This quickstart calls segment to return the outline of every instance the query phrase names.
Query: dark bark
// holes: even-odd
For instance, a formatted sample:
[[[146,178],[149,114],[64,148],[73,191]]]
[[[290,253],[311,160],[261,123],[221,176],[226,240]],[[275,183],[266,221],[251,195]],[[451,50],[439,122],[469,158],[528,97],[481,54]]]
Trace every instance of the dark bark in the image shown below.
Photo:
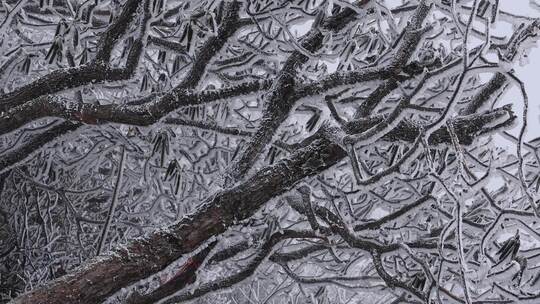
[[[292,230],[287,230],[275,233],[257,249],[255,256],[239,271],[227,277],[212,281],[208,283],[202,284],[192,292],[191,291],[187,291],[163,301],[164,304],[172,304],[186,301],[200,297],[208,293],[230,287],[250,277],[255,272],[258,267],[271,252],[275,245],[281,241],[288,238],[307,238],[314,237],[314,234],[310,232],[299,232]]]
[[[298,99],[295,89],[295,85],[297,69],[309,60],[308,56],[296,50],[287,59],[273,84],[257,131],[250,140],[243,148],[238,159],[236,159],[226,179],[226,184],[230,185],[244,178],[248,171],[253,165],[265,147],[271,140],[276,131],[288,116],[293,106]],[[337,32],[344,28],[346,24],[354,19],[355,15],[352,10],[346,9],[337,16],[326,20],[322,23],[321,27],[326,30]],[[321,48],[324,36],[316,23],[313,28],[302,38],[301,45],[306,50],[313,53]]]
[[[219,191],[205,201],[194,215],[185,218],[173,225],[155,232],[143,239],[135,240],[124,248],[117,249],[111,254],[94,258],[70,274],[51,282],[17,298],[14,303],[54,304],[59,303],[98,303],[122,288],[161,270],[182,256],[194,250],[210,238],[225,232],[228,227],[251,216],[270,199],[288,191],[304,178],[318,174],[334,165],[346,156],[346,152],[338,145],[326,138],[323,131],[319,131],[310,144],[298,150],[289,157],[271,166],[266,167],[245,181],[230,189]],[[467,133],[471,125],[481,129],[485,125],[501,118],[501,114],[487,113],[483,116],[478,114],[462,118],[454,123],[455,129],[462,144],[469,141],[474,134],[483,134],[478,130],[471,135]],[[440,128],[428,139],[428,143],[450,143],[446,128]],[[408,141],[411,135],[398,130],[393,138],[402,135],[402,140]],[[513,117],[513,113],[508,109],[500,110]],[[481,120],[481,125],[474,122]]]
[[[303,95],[294,91],[294,82],[297,68],[306,63],[309,57],[296,50],[286,61],[273,86],[257,131],[250,141],[246,144],[239,157],[234,163],[226,181],[228,185],[244,178],[279,127],[287,118],[293,106]],[[384,79],[388,76],[397,75],[406,64],[422,37],[422,24],[429,12],[430,8],[425,2],[421,2],[417,8],[413,17],[404,30],[404,34],[396,50],[395,58],[388,67],[376,69],[374,77],[361,77],[363,81],[378,79]],[[336,32],[342,30],[352,19],[350,9],[346,9],[340,14],[323,22],[322,28]],[[322,48],[323,35],[318,28],[313,28],[302,38],[302,46],[312,53]],[[317,91],[312,89],[306,91],[312,94]],[[374,109],[375,104],[369,106]]]
[[[473,143],[474,139],[483,134],[491,132],[511,125],[515,122],[516,116],[509,105],[500,108],[466,116],[457,117],[454,121],[455,132],[459,135],[460,144],[465,145],[469,145]],[[403,120],[392,130],[383,136],[383,140],[390,141],[403,141],[411,143],[415,141],[420,133],[421,126],[408,120]],[[355,120],[346,124],[345,129],[348,134],[357,134],[384,120],[383,116],[372,118]],[[432,133],[428,140],[429,145],[437,145],[450,142],[450,135],[447,128],[440,128]]]
[[[148,1],[128,0],[118,17],[102,35],[98,43],[98,50],[96,59],[85,65],[79,67],[75,67],[57,70],[13,91],[0,96],[0,111],[5,111],[14,107],[41,96],[60,92],[65,90],[82,86],[94,83],[123,80],[130,78],[133,74],[142,50],[142,43],[139,41],[132,46],[131,55],[124,69],[116,68],[109,66],[110,53],[120,37],[124,35],[135,16],[140,4]],[[145,28],[145,22],[148,21],[148,16],[143,19],[143,28]]]
[[[77,129],[82,125],[78,123],[68,122],[64,122],[46,130],[46,131],[40,134],[33,135],[25,141],[25,144],[20,146],[13,150],[9,150],[3,154],[0,160],[0,172],[3,172],[10,167],[22,161],[34,152],[40,149],[53,140]]]
[[[507,84],[507,78],[504,74],[500,73],[496,73],[472,98],[465,108],[462,110],[461,114],[464,115],[472,114],[476,112],[488,102],[492,96]]]
[[[131,295],[125,302],[127,304],[151,304],[156,302],[161,299],[166,297],[185,287],[186,285],[191,284],[196,281],[196,272],[211,251],[215,246],[217,242],[215,241],[193,256],[188,259],[177,272],[175,276],[159,287],[155,290],[148,294],[140,294],[136,292]]]
[[[368,117],[379,103],[393,91],[397,88],[399,84],[397,80],[393,78],[389,78],[391,79],[386,80],[373,91],[367,98],[358,108],[354,116],[355,119],[359,119],[363,117]]]
[[[233,91],[235,95],[239,92],[249,93],[252,89],[259,90],[265,83],[251,83],[215,92],[204,92],[200,94],[195,94],[191,92],[203,77],[206,71],[206,67],[213,57],[220,51],[227,41],[239,28],[238,17],[240,2],[233,2],[226,7],[226,12],[218,34],[210,38],[203,46],[186,77],[178,86],[168,93],[160,97],[156,96],[153,101],[139,105],[122,105],[112,104],[108,105],[74,104],[57,96],[44,96],[40,91],[38,96],[43,96],[12,108],[0,116],[0,133],[5,134],[36,119],[49,116],[53,116],[89,124],[108,122],[124,123],[135,125],[150,125],[154,123],[160,118],[182,105],[190,105],[203,103],[222,98],[227,98]],[[107,79],[111,77],[106,75],[122,75],[120,69],[112,69],[107,67],[94,71]],[[88,79],[93,79],[91,73]]]
[[[96,61],[108,62],[110,58],[111,53],[119,38],[123,36],[128,28],[131,21],[134,17],[138,7],[142,3],[148,2],[144,0],[143,1],[137,0],[128,0],[124,6],[122,11],[107,30],[102,35],[99,40],[98,45],[98,50],[96,56]]]
[[[328,134],[331,130],[324,128],[299,146],[298,150],[289,157],[246,178],[247,173],[299,99],[320,94],[338,86],[376,79],[386,79],[361,106],[357,119],[343,126],[348,135],[362,133],[384,120],[385,116],[369,117],[378,104],[398,86],[398,79],[422,38],[422,24],[430,9],[422,1],[396,45],[395,59],[387,66],[346,73],[336,73],[315,83],[297,84],[295,77],[296,69],[310,59],[297,51],[288,58],[276,80],[245,83],[234,87],[208,92],[197,92],[196,87],[204,76],[206,67],[242,23],[238,22],[239,3],[233,2],[216,36],[206,41],[185,79],[171,92],[127,105],[95,105],[83,104],[72,109],[66,106],[66,102],[58,97],[47,96],[35,99],[25,95],[28,90],[14,100],[32,100],[24,103],[17,101],[8,105],[20,104],[0,117],[0,134],[9,132],[35,119],[50,116],[62,117],[75,122],[68,122],[50,129],[43,138],[33,137],[28,145],[10,154],[0,162],[0,171],[22,160],[21,156],[13,153],[28,153],[41,147],[50,140],[77,128],[83,123],[94,124],[113,122],[137,125],[150,125],[181,106],[201,104],[270,89],[270,97],[259,129],[241,155],[231,176],[233,187],[218,192],[203,202],[196,214],[142,239],[134,240],[125,248],[115,250],[112,254],[93,259],[72,273],[19,297],[14,303],[99,303],[122,288],[156,273],[180,258],[194,251],[211,238],[221,234],[239,221],[250,217],[269,200],[291,189],[304,178],[318,174],[342,160],[348,154]],[[510,106],[475,114],[504,83],[497,74],[473,99],[470,106],[453,122],[460,144],[469,145],[479,136],[508,126],[516,120]],[[187,260],[172,279],[148,295],[134,295],[130,301],[134,303],[150,303],[167,296],[196,280],[195,272],[207,257],[210,246]],[[184,293],[173,300],[187,300],[218,288],[227,287],[250,276],[269,253],[274,243],[264,246],[246,268],[223,281],[201,287],[193,294]],[[106,65],[99,65],[99,70],[89,70],[89,75],[74,74],[69,77],[78,77],[76,86],[80,86],[96,77],[129,77],[121,74],[134,69],[143,44],[139,41],[134,44],[126,69],[113,69]],[[353,247],[371,250],[380,276],[391,286],[399,286],[403,284],[387,274],[378,257],[379,253],[396,250],[399,245],[385,246],[356,239],[343,231],[337,230]],[[391,131],[383,136],[382,140],[412,142],[416,141],[422,129],[414,121],[404,120]],[[321,27],[338,31],[356,18],[356,12],[345,8],[342,13],[327,20]],[[309,51],[317,51],[322,46],[322,33],[315,27],[301,43]],[[435,131],[428,139],[429,146],[451,143],[448,130],[444,127]],[[223,260],[248,247],[241,245],[213,257],[214,262]],[[52,73],[51,92],[59,92],[64,76]],[[391,214],[396,218],[428,200],[424,198]],[[436,242],[409,242],[412,248],[436,248]],[[371,229],[390,219],[384,219],[360,225],[358,229]],[[115,42],[120,36],[110,30],[101,38]],[[109,58],[112,48],[98,50],[98,58]],[[126,23],[111,28],[118,32],[126,31]],[[31,85],[49,85],[44,77]],[[64,70],[56,73],[83,73],[82,67],[76,71]],[[128,0],[125,10],[138,2]],[[421,73],[421,69],[413,69],[415,73]],[[105,76],[108,72],[119,76]],[[332,221],[338,221],[327,214]]]

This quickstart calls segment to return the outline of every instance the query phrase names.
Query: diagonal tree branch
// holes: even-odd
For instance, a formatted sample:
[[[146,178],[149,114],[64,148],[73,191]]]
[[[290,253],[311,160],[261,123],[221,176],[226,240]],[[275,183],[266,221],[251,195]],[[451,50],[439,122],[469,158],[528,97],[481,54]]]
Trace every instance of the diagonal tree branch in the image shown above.
[[[109,65],[109,62],[112,50],[119,40],[126,32],[128,27],[135,17],[137,10],[142,4],[149,5],[148,1],[130,0],[125,3],[121,13],[117,18],[102,35],[98,43],[98,49],[96,58],[87,64],[77,67],[68,68],[57,70],[17,89],[9,93],[4,94],[0,96],[0,110],[4,111],[24,103],[40,96],[57,93],[69,89],[78,87],[92,83],[100,83],[106,81],[115,81],[128,79],[133,76],[143,47],[141,37],[133,44],[130,57],[124,69],[114,68]],[[148,13],[143,13],[143,19],[141,28],[144,34],[149,17]]]
[[[239,157],[233,164],[225,179],[225,185],[231,185],[244,178],[257,159],[260,154],[268,144],[279,127],[286,119],[288,115],[295,103],[299,99],[299,95],[295,91],[295,80],[298,68],[304,64],[310,59],[307,55],[296,49],[287,59],[272,86],[270,94],[265,106],[258,130],[244,147],[240,153]],[[320,49],[323,45],[323,36],[317,20],[310,31],[301,38],[301,47],[305,50],[312,53]],[[338,32],[354,19],[354,12],[350,9],[346,9],[337,16],[324,20],[321,25],[322,30]],[[364,1],[363,5],[370,1]]]
[[[94,258],[67,276],[60,278],[17,298],[13,303],[49,303],[53,304],[70,302],[83,303],[98,303],[124,287],[163,269],[173,261],[194,250],[211,237],[225,232],[227,228],[241,220],[248,218],[272,198],[288,191],[304,178],[318,174],[334,165],[346,156],[346,152],[337,144],[325,137],[326,130],[320,130],[309,144],[298,150],[289,157],[272,166],[264,168],[244,182],[233,187],[216,193],[205,201],[195,213],[166,228],[155,232],[143,239],[134,240],[127,247],[117,249],[111,254]],[[457,135],[462,143],[472,140],[472,135],[465,133],[473,130],[472,134],[479,135],[486,124],[491,132],[494,128],[489,126],[495,120],[500,120],[502,114],[485,113],[464,117],[454,123]],[[449,143],[450,139],[445,126],[428,137],[428,143]],[[399,130],[392,135],[393,139],[410,140],[411,135]],[[509,109],[502,109],[508,115],[513,115]],[[418,136],[413,133],[413,140]]]
[[[295,93],[291,90],[294,85],[294,77],[297,67],[307,62],[308,57],[296,50],[287,60],[273,86],[272,92],[267,104],[258,130],[250,141],[246,145],[239,157],[234,163],[225,184],[229,185],[244,178],[257,159],[260,154],[270,141],[278,128],[284,122],[295,103],[302,94]],[[396,53],[396,59],[390,64],[389,69],[394,74],[399,73],[414,51],[421,38],[422,31],[420,31],[423,21],[429,13],[430,7],[423,0],[417,8],[410,24],[406,27],[404,36]],[[306,34],[302,41],[302,48],[312,52],[322,47],[322,35],[319,29],[315,28]],[[336,32],[344,27],[343,17],[337,16],[335,18],[327,20],[322,24],[322,28]],[[385,79],[387,68],[380,68],[377,79]],[[318,90],[310,88],[309,92],[317,92]],[[347,9],[341,14],[349,14]],[[374,80],[369,78],[365,80]]]
[[[54,126],[39,134],[31,135],[30,138],[26,140],[24,145],[20,145],[3,153],[0,159],[0,173],[8,170],[19,163],[27,159],[33,155],[33,153],[39,150],[54,140],[78,129],[82,125],[79,123],[67,121]]]

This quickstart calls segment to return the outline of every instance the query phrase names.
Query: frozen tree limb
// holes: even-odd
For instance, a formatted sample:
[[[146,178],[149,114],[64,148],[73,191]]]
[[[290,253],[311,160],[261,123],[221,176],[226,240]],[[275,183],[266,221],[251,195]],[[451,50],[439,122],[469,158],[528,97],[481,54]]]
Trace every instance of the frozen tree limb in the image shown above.
[[[47,0],[23,5],[6,28],[3,44],[15,47],[3,50],[2,79],[7,91],[0,115],[0,187],[0,239],[9,234],[9,241],[0,243],[0,289],[19,295],[14,303],[92,303],[122,301],[138,303],[186,301],[202,297],[200,301],[283,301],[288,295],[325,302],[355,301],[352,287],[388,293],[378,300],[466,303],[491,303],[525,300],[539,281],[535,273],[538,256],[536,223],[527,201],[540,190],[538,139],[523,142],[523,130],[517,138],[505,132],[518,121],[510,105],[498,105],[513,78],[512,65],[523,61],[538,37],[538,20],[502,12],[495,1],[437,1],[416,1],[392,8],[381,1],[175,1],[89,1],[84,3]],[[493,260],[504,234],[525,231],[510,265]],[[500,19],[514,27],[511,37],[494,37],[486,26]],[[94,258],[100,234],[105,225],[113,251]],[[39,46],[48,45],[56,27],[54,45],[65,44],[53,62]],[[500,130],[510,144],[519,144],[518,157],[494,144]],[[122,194],[114,193],[115,168],[124,167]],[[125,165],[119,165],[113,149],[121,145],[130,151]],[[87,55],[96,64],[94,74],[83,75]],[[351,284],[351,279],[377,277],[377,284]],[[104,221],[112,197],[118,208]],[[474,48],[467,45],[473,35],[483,44]],[[118,77],[120,81],[93,81],[101,77]],[[44,90],[37,93],[27,88],[38,83]],[[5,8],[18,4],[18,0],[5,0]],[[479,73],[492,73],[486,84]],[[494,54],[499,56],[498,63],[485,59]],[[237,284],[237,291],[220,290]],[[132,78],[136,69],[142,79]],[[320,272],[320,280],[310,274]]]
[[[31,83],[21,87],[7,94],[0,95],[0,110],[4,111],[43,95],[52,94],[68,89],[78,87],[92,83],[110,81],[115,81],[128,79],[133,76],[143,49],[143,44],[140,38],[132,46],[125,68],[116,68],[109,65],[112,48],[117,44],[118,39],[122,37],[126,32],[130,24],[135,17],[137,9],[144,3],[148,6],[148,1],[132,1],[126,3],[121,13],[115,21],[103,34],[98,44],[99,47],[94,61],[79,67],[63,69],[55,71]],[[149,17],[143,17],[143,23],[141,28],[146,28],[145,22],[148,22]]]
[[[65,278],[61,278],[16,299],[14,303],[23,303],[27,301],[55,303],[62,303],[69,299],[83,303],[94,303],[102,300],[124,286],[134,282],[162,269],[173,261],[196,248],[211,237],[223,233],[232,223],[249,217],[270,199],[285,192],[306,177],[315,175],[335,164],[347,154],[339,146],[329,141],[321,135],[307,146],[293,154],[290,158],[262,170],[252,177],[234,187],[217,193],[205,201],[196,213],[165,229],[156,232],[146,238],[134,241],[125,248],[115,250],[109,255],[97,257]],[[462,119],[455,125],[464,127],[469,124],[477,124],[476,134],[480,134],[485,123],[479,124],[478,120],[490,121],[488,113],[486,118],[478,115]],[[432,134],[431,142],[448,143],[450,138],[443,135],[446,131],[442,130]],[[456,126],[457,135],[472,140],[472,136]],[[394,137],[404,133],[398,132]],[[461,143],[468,141],[460,139]]]
[[[121,156],[118,169],[117,178],[115,183],[115,187],[113,193],[112,199],[107,216],[98,245],[97,250],[97,255],[102,254],[108,234],[114,214],[116,208],[118,203],[118,197],[121,190],[122,185],[122,181],[124,170],[125,159],[127,155],[125,147],[121,147]]]

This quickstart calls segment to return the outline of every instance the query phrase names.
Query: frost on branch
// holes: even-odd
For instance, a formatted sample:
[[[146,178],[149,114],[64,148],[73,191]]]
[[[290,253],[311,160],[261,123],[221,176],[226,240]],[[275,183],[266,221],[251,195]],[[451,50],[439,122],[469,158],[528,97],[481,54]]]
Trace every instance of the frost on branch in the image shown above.
[[[159,0],[41,1],[9,0],[1,1],[0,75],[0,303],[139,303],[418,303],[539,303],[540,239],[538,217],[540,206],[540,140],[533,137],[535,124],[526,115],[538,108],[536,96],[528,96],[529,81],[519,78],[520,65],[534,63],[540,20],[510,12],[504,1],[246,0]],[[518,88],[522,99],[514,99],[511,88]]]

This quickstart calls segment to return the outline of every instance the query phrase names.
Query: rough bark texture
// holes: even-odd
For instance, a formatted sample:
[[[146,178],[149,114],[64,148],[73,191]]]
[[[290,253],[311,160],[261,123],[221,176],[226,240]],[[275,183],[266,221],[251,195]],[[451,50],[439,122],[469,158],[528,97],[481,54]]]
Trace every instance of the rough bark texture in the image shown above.
[[[9,170],[47,143],[84,125],[115,123],[137,126],[150,126],[181,107],[207,104],[257,93],[267,93],[258,129],[251,132],[213,122],[169,118],[164,122],[177,123],[249,138],[238,156],[226,177],[225,187],[203,200],[194,202],[198,207],[193,213],[166,227],[153,232],[107,254],[90,259],[71,273],[36,288],[16,298],[13,303],[51,304],[66,303],[100,303],[120,290],[156,274],[180,259],[185,261],[172,278],[148,294],[133,293],[126,302],[130,304],[153,303],[180,291],[178,295],[164,302],[185,301],[234,284],[248,278],[267,257],[278,265],[328,247],[317,245],[286,253],[270,255],[274,246],[290,234],[290,238],[312,238],[314,233],[284,232],[274,233],[261,247],[254,247],[248,242],[238,244],[209,257],[218,237],[242,221],[251,217],[271,200],[292,190],[303,180],[317,175],[344,160],[359,168],[353,142],[342,139],[370,140],[387,143],[404,143],[406,154],[397,144],[387,149],[396,149],[385,170],[358,161],[368,173],[367,183],[361,175],[352,186],[376,185],[380,182],[387,187],[385,172],[402,173],[402,165],[414,152],[423,153],[427,162],[434,145],[448,145],[455,149],[452,158],[444,151],[444,168],[448,159],[458,159],[459,146],[473,145],[478,137],[508,127],[517,120],[510,106],[481,111],[495,93],[504,88],[508,80],[504,74],[498,73],[474,94],[465,107],[460,102],[461,112],[442,117],[455,132],[457,140],[446,126],[432,131],[424,143],[421,136],[430,120],[443,112],[446,99],[432,107],[417,104],[423,99],[415,94],[426,88],[429,78],[447,74],[449,87],[442,91],[451,91],[453,74],[448,69],[460,67],[460,59],[421,65],[413,59],[425,33],[436,27],[424,23],[432,7],[423,1],[406,9],[414,10],[399,36],[387,35],[396,40],[386,46],[390,54],[380,64],[364,65],[350,72],[339,71],[313,81],[300,82],[297,72],[312,59],[305,52],[315,53],[323,47],[324,33],[341,31],[358,17],[358,12],[373,13],[374,8],[361,7],[371,1],[358,1],[358,11],[347,8],[338,8],[339,13],[321,20],[319,14],[313,27],[299,42],[303,51],[284,52],[273,79],[244,82],[220,89],[204,91],[199,88],[215,59],[239,31],[241,27],[256,20],[240,20],[243,2],[223,1],[224,14],[206,41],[197,45],[198,51],[184,77],[173,89],[121,104],[85,104],[81,97],[75,103],[64,96],[49,95],[96,82],[130,79],[133,75],[144,47],[143,35],[132,44],[125,68],[114,68],[108,63],[115,45],[126,34],[143,2],[145,15],[140,24],[145,27],[150,18],[149,1],[126,0],[121,13],[99,39],[96,57],[91,63],[74,68],[60,69],[0,97],[0,135],[5,135],[41,118],[58,117],[68,120],[27,139],[25,145],[7,151],[0,161],[0,186],[3,179],[17,174],[18,169]],[[355,235],[351,231],[375,230],[395,219],[411,213],[434,198],[433,190],[436,181],[430,180],[413,195],[420,197],[405,206],[391,206],[389,215],[348,228],[344,220],[325,207],[311,205],[309,192],[303,192],[303,209],[294,209],[307,218],[316,237],[337,236],[348,249],[359,249],[370,253],[377,272],[387,286],[399,288],[426,301],[431,293],[410,286],[392,271],[387,272],[383,254],[400,250],[402,245],[415,249],[457,248],[451,244],[444,244],[445,236],[455,236],[461,233],[445,234],[443,228],[438,227],[403,243]],[[270,146],[278,129],[290,117],[296,103],[301,101],[309,108],[308,97],[325,99],[324,95],[343,86],[359,85],[372,80],[380,81],[379,87],[373,88],[350,121],[340,117],[340,110],[330,109],[335,122],[322,124],[315,134],[292,143],[290,138],[280,146],[290,154],[276,163],[249,174],[263,151]],[[256,251],[245,268],[220,280],[194,288],[195,293],[180,290],[196,281],[196,272],[206,260],[216,264],[248,249]],[[182,53],[190,52],[190,48],[166,39],[155,37],[148,39],[149,43]],[[252,49],[242,55],[222,60],[221,65],[238,60],[242,62],[257,52]],[[464,217],[457,221],[477,229],[487,227]],[[402,88],[397,106],[389,99],[398,88]],[[160,165],[155,166],[156,176],[164,168],[163,151]],[[454,216],[443,209],[437,215],[450,219]],[[107,193],[91,199],[103,202],[108,199]],[[61,192],[52,186],[48,190],[57,194]],[[68,199],[63,193],[61,201],[67,205]],[[443,245],[435,239],[442,233]],[[412,115],[401,113],[411,109],[415,111]],[[429,75],[420,81],[414,76]],[[236,53],[233,46],[225,52]],[[225,164],[232,160],[227,153]],[[388,160],[381,156],[381,165]]]
[[[130,0],[124,6],[123,10],[103,35],[102,35],[98,44],[99,48],[97,52],[96,59],[89,63],[75,68],[68,68],[55,71],[9,93],[0,96],[0,111],[4,110],[31,100],[41,96],[55,93],[93,83],[100,83],[106,81],[115,81],[127,79],[131,77],[137,64],[139,56],[134,53],[140,53],[143,45],[139,42],[134,44],[131,52],[132,60],[128,60],[125,69],[115,68],[111,68],[108,64],[112,50],[116,44],[116,41],[125,33],[136,14],[137,10],[144,1],[134,0]]]
[[[322,133],[318,133],[309,145],[299,150],[288,158],[274,165],[262,169],[255,175],[233,188],[220,191],[208,198],[194,214],[186,217],[177,223],[143,238],[134,241],[124,248],[118,249],[109,255],[97,257],[70,274],[51,282],[17,298],[14,303],[58,304],[63,303],[98,303],[122,288],[161,270],[182,256],[194,250],[210,238],[225,232],[228,227],[251,216],[262,206],[271,199],[288,191],[304,178],[320,173],[344,158],[347,154],[339,145],[327,139]],[[480,133],[484,125],[500,119],[506,115],[510,121],[514,119],[513,112],[504,108],[501,113],[465,118],[453,123],[461,143],[472,142],[472,137]],[[409,141],[416,139],[417,129],[398,129],[389,139]],[[432,144],[449,143],[450,139],[445,127],[433,133],[428,142]],[[363,129],[356,129],[359,133],[371,125],[364,125]],[[479,117],[483,119],[482,124],[475,123]]]

